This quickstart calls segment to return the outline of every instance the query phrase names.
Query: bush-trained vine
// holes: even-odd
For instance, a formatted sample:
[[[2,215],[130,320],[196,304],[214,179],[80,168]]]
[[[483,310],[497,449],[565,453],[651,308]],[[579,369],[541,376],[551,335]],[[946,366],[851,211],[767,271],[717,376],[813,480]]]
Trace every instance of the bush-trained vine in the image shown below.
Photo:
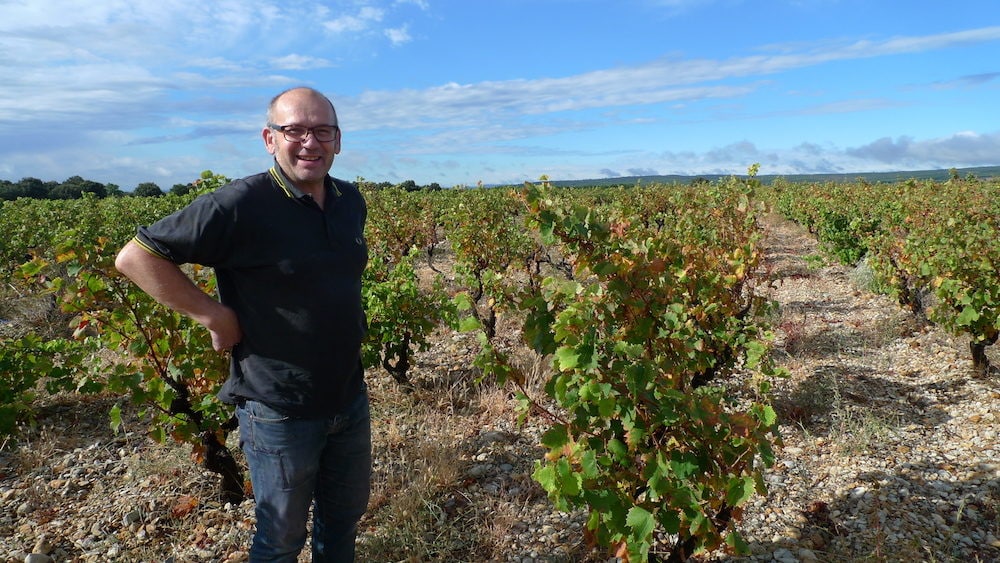
[[[367,367],[382,367],[400,384],[410,384],[408,375],[414,352],[427,350],[431,342],[430,337],[439,326],[454,326],[456,322],[456,308],[438,279],[426,287],[421,284],[414,267],[416,256],[414,252],[393,263],[376,260],[370,263],[363,277],[363,297],[368,323],[368,333],[362,347],[363,361]]]
[[[470,298],[467,311],[481,323],[488,337],[492,338],[496,332],[497,315],[500,310],[511,306],[511,296],[530,276],[532,265],[537,256],[537,244],[527,233],[521,206],[510,190],[498,189],[477,189],[462,193],[443,214],[444,229],[455,257],[457,278],[466,289]]]
[[[768,403],[769,380],[777,374],[767,356],[768,334],[753,316],[765,304],[752,290],[752,278],[761,257],[748,193],[735,182],[709,195],[713,204],[687,222],[678,220],[691,209],[660,209],[645,220],[627,210],[615,212],[556,202],[546,189],[528,186],[525,193],[530,220],[547,244],[558,246],[574,263],[573,279],[547,276],[535,297],[524,296],[524,337],[538,353],[552,356],[552,373],[544,389],[559,408],[548,413],[554,421],[542,440],[548,452],[533,474],[559,509],[589,508],[587,527],[589,536],[630,562],[647,560],[657,532],[674,538],[670,560],[683,561],[696,551],[726,544],[738,552],[746,549],[734,526],[743,502],[764,488],[761,470],[773,461],[772,444],[776,438],[776,415]],[[643,197],[660,198],[662,193],[643,193]],[[712,227],[703,221],[715,215]]]
[[[240,501],[244,495],[244,474],[226,445],[226,437],[236,426],[230,410],[216,399],[215,393],[228,375],[228,360],[212,350],[206,330],[193,321],[160,305],[115,270],[114,257],[127,238],[123,236],[112,238],[90,231],[82,236],[77,228],[62,232],[54,238],[54,258],[37,257],[20,268],[22,273],[55,296],[61,310],[74,316],[72,348],[75,352],[73,363],[68,363],[65,355],[60,355],[67,377],[72,377],[75,389],[85,392],[107,392],[124,395],[145,410],[140,414],[149,420],[149,437],[161,442],[170,439],[192,445],[192,457],[206,468],[220,475],[223,494],[230,501]],[[214,291],[214,275],[207,269],[195,266],[188,272],[197,285],[207,292]],[[202,190],[215,189],[226,180],[206,173]],[[111,414],[112,427],[120,424],[120,406],[116,405]],[[47,361],[40,356],[36,369],[44,369]],[[127,203],[123,198],[109,201]]]

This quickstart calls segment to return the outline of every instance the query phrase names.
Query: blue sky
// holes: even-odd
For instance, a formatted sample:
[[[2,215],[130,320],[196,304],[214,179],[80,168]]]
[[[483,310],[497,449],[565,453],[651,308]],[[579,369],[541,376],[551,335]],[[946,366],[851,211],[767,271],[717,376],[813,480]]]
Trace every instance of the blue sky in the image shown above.
[[[759,162],[762,174],[912,170],[1000,164],[1000,9],[991,1],[747,0],[353,0],[292,3],[273,0],[31,0],[0,0],[0,178],[15,181],[28,177],[59,181],[75,175],[128,189],[150,180],[164,188],[191,181],[206,169],[234,178],[263,170],[271,164],[260,139],[266,103],[277,92],[296,85],[313,85],[334,99],[344,133],[344,147],[332,170],[337,177],[449,186],[524,182],[545,174],[554,179],[585,179],[646,174],[738,174]]]

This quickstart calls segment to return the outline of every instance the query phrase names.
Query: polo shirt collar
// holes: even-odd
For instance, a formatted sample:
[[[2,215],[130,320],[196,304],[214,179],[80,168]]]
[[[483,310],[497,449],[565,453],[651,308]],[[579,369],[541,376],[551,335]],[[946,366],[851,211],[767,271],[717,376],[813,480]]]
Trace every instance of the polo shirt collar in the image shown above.
[[[269,171],[269,173],[273,180],[289,198],[300,200],[308,195],[299,189],[289,180],[276,162]],[[337,197],[342,195],[336,185],[333,181],[331,176],[327,175],[324,181],[325,187],[327,191]]]

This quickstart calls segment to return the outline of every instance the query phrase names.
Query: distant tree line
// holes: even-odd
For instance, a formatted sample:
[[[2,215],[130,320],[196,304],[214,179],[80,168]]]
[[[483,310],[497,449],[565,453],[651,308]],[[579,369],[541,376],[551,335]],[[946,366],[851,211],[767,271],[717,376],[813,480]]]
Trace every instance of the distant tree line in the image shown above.
[[[139,184],[130,192],[123,191],[118,185],[112,183],[104,184],[77,176],[72,176],[63,182],[43,181],[37,178],[27,177],[15,182],[0,179],[0,200],[12,200],[24,198],[62,200],[67,199],[79,199],[85,194],[93,194],[96,198],[117,197],[157,197],[166,194],[155,182],[144,182]],[[168,193],[185,194],[193,188],[193,184],[175,184]]]
[[[0,179],[0,201],[24,198],[61,200],[66,199],[79,199],[86,193],[92,194],[98,198],[115,197],[158,197],[168,193],[182,195],[191,191],[194,187],[194,183],[182,184],[175,184],[166,193],[154,182],[144,182],[139,184],[131,191],[124,191],[117,185],[112,183],[104,184],[77,176],[72,176],[63,182],[45,181],[32,177],[26,177],[17,182]],[[359,177],[357,181],[359,186],[375,190],[397,188],[407,191],[434,191],[443,189],[437,182],[422,186],[410,179],[401,183],[381,182],[372,182]]]
[[[359,188],[373,190],[396,189],[401,189],[408,192],[423,191],[437,191],[443,188],[437,182],[422,186],[418,185],[414,180],[407,180],[400,183],[394,183],[385,181],[381,182],[374,182],[366,180],[362,177],[358,177],[355,181]]]

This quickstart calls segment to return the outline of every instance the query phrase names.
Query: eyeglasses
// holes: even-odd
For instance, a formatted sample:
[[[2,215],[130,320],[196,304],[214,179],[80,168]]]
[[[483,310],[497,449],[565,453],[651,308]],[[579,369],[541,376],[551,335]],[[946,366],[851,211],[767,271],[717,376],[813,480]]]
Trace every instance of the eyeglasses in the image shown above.
[[[304,142],[307,137],[310,133],[317,142],[330,142],[334,140],[339,129],[338,125],[323,125],[309,128],[295,125],[279,125],[272,123],[267,123],[267,127],[281,132],[287,142]]]

